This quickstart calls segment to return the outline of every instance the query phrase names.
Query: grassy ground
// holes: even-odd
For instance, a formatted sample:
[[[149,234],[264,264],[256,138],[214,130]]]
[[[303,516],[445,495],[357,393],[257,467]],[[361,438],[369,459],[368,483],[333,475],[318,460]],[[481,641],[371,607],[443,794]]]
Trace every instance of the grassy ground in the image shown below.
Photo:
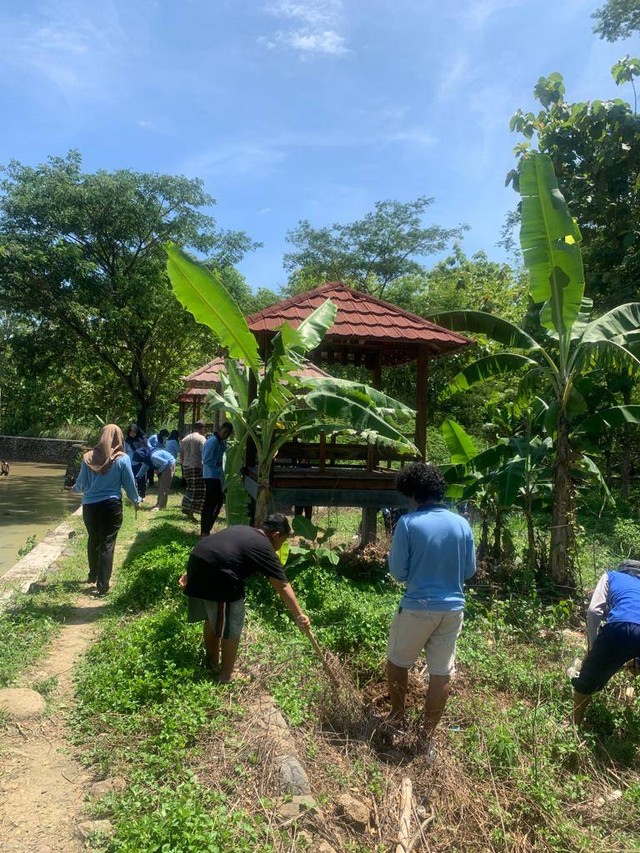
[[[640,701],[624,699],[629,677],[621,673],[588,711],[586,731],[578,738],[567,724],[572,696],[565,670],[582,649],[580,605],[545,602],[516,582],[517,593],[499,593],[487,582],[470,593],[454,692],[437,739],[438,759],[432,768],[413,738],[392,742],[375,724],[387,706],[382,678],[387,630],[399,593],[380,566],[381,547],[359,562],[347,559],[337,569],[318,561],[300,565],[289,574],[322,646],[338,655],[368,703],[358,720],[341,715],[320,665],[267,584],[257,577],[249,583],[247,628],[240,660],[242,677],[231,686],[218,686],[205,668],[198,627],[186,624],[184,599],[176,583],[195,540],[194,529],[171,507],[166,513],[144,514],[136,530],[130,517],[120,537],[122,562],[110,600],[104,631],[79,672],[74,723],[79,749],[101,776],[124,775],[129,785],[94,807],[97,815],[109,816],[117,829],[113,839],[94,844],[99,851],[287,851],[312,849],[302,829],[330,841],[336,850],[388,852],[397,830],[399,785],[404,774],[413,779],[416,802],[413,826],[425,825],[414,849],[436,851],[638,851]],[[288,824],[279,817],[277,792],[249,708],[253,698],[269,691],[288,718],[322,812]],[[584,576],[592,563],[590,579],[622,555],[611,525],[597,523],[586,530],[582,544]],[[6,683],[35,653],[33,603],[17,603],[12,622],[18,657],[3,673]],[[55,610],[45,629],[54,630],[73,587],[85,573],[80,555],[69,559],[68,578],[48,583],[38,606]],[[341,819],[335,801],[344,791],[354,794],[372,810],[370,831],[355,833]],[[328,512],[326,520],[339,526],[334,542],[348,546],[354,533],[358,514]],[[425,688],[416,676],[410,690],[411,715],[417,718]],[[517,547],[522,532],[512,525]]]

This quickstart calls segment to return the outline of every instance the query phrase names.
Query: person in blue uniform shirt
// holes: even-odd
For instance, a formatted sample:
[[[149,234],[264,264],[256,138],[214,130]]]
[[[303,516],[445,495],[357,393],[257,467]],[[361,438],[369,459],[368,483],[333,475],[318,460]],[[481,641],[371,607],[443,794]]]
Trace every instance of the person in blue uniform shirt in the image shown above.
[[[640,655],[640,561],[627,560],[620,563],[615,570],[605,572],[600,578],[592,596],[587,613],[587,629],[588,653],[583,661],[579,675],[571,679],[574,690],[573,701],[573,721],[576,726],[581,725],[586,710],[591,701],[593,693],[600,691],[625,664],[631,661],[635,672]]]
[[[450,680],[455,670],[456,641],[462,629],[464,601],[464,584],[475,572],[475,548],[471,529],[467,520],[446,508],[441,502],[444,496],[446,484],[443,476],[435,466],[421,462],[415,462],[401,470],[396,479],[396,488],[409,499],[411,511],[398,519],[389,555],[389,570],[395,579],[405,584],[405,591],[392,624],[387,648],[387,675],[391,704],[390,721],[403,723],[409,672],[423,650],[426,658],[429,680],[423,715],[423,734],[429,740],[441,717],[450,691]]]

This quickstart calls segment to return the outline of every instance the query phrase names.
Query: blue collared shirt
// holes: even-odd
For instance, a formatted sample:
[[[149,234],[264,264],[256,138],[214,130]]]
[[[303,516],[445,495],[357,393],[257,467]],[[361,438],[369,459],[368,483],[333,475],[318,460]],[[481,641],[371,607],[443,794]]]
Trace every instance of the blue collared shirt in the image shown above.
[[[419,506],[417,510],[402,516],[397,523],[389,555],[389,570],[395,579],[406,583],[405,593],[400,603],[403,608],[417,610],[435,610],[440,611],[459,610],[464,607],[463,583],[475,573],[475,550],[471,528],[467,520],[438,504]]]
[[[136,487],[130,459],[126,454],[117,458],[105,474],[98,474],[91,470],[83,459],[80,471],[73,488],[75,493],[83,492],[82,504],[90,504],[114,498],[121,499],[121,491],[123,487],[128,497],[134,504],[140,501]]]
[[[226,442],[221,440],[218,434],[214,433],[205,443],[202,450],[203,478],[213,478],[223,480],[223,460],[226,447]]]

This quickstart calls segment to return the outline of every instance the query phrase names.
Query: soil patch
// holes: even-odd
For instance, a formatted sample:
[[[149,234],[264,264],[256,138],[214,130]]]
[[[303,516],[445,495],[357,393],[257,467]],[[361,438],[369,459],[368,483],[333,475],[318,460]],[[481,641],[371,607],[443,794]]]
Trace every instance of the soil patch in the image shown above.
[[[70,617],[52,646],[50,653],[38,667],[21,678],[22,686],[28,688],[49,685],[48,703],[52,713],[43,719],[9,722],[1,741],[2,765],[0,772],[0,850],[24,853],[71,853],[85,849],[77,830],[77,823],[82,818],[85,794],[94,778],[71,756],[65,717],[73,696],[72,672],[80,655],[92,642],[105,601],[82,595],[78,598]]]

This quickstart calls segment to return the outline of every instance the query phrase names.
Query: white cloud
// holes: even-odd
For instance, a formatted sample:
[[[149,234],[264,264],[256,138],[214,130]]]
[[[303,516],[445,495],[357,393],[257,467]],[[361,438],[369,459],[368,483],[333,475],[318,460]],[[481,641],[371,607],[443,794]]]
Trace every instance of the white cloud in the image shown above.
[[[487,21],[496,14],[503,11],[521,6],[524,0],[469,0],[471,1],[458,7],[457,16],[460,21],[468,28],[476,31],[483,29]]]
[[[304,0],[300,3],[293,0],[272,0],[264,6],[265,12],[291,25],[285,28],[281,27],[272,35],[259,37],[258,42],[271,49],[281,48],[294,50],[302,57],[313,55],[329,55],[336,56],[347,53],[346,40],[341,32],[342,24],[342,0]]]
[[[105,82],[112,76],[124,39],[112,5],[108,3],[87,11],[85,4],[68,0],[53,1],[40,7],[37,18],[29,16],[7,16],[0,20],[0,67],[16,68],[21,74],[27,74],[47,83],[68,99],[89,94],[94,97],[107,95],[108,91]]]
[[[270,49],[274,49],[280,46],[292,48],[302,54],[325,54],[338,55],[348,52],[345,46],[345,38],[336,32],[331,30],[314,32],[289,30],[287,31],[278,31],[270,40],[260,36],[259,42],[265,44]]]
[[[191,158],[178,169],[189,176],[230,179],[269,174],[275,165],[285,158],[285,154],[281,147],[272,142],[267,141],[263,143],[240,142],[236,143],[224,143]]]

